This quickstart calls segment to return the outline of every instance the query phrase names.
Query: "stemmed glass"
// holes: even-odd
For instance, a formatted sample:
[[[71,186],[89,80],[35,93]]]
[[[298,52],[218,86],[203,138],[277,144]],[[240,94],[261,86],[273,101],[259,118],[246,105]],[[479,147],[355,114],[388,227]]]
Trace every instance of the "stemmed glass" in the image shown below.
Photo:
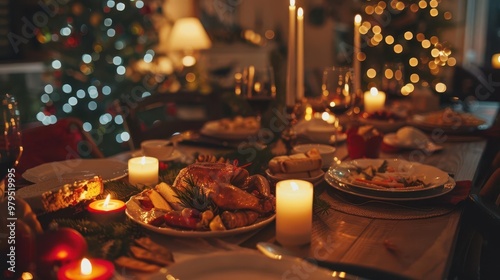
[[[18,162],[22,152],[20,121],[20,115],[15,98],[9,94],[4,94],[0,100],[0,141],[0,181],[3,181],[12,168],[16,166]]]
[[[261,67],[257,67],[253,65],[250,65],[243,70],[242,77],[241,90],[242,94],[255,113],[260,121],[262,114],[266,112],[272,102],[276,97],[276,87],[273,69],[271,66]]]
[[[338,136],[338,132],[340,124],[339,117],[351,109],[355,104],[355,100],[356,98],[353,85],[353,69],[349,67],[328,67],[323,70],[322,85],[322,99],[326,110],[332,114],[334,118],[333,123],[335,127],[334,131],[335,133],[335,143],[337,142]]]
[[[404,65],[401,63],[386,63],[383,68],[382,83],[381,88],[385,92],[390,96],[395,97],[401,96],[401,90],[404,85]]]

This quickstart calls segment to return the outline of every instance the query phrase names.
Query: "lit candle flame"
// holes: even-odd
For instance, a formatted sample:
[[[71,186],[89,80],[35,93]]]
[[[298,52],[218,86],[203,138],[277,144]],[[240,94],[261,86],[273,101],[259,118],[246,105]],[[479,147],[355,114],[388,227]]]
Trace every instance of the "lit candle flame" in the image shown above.
[[[141,164],[144,165],[146,164],[146,158],[144,155],[141,159]]]
[[[82,275],[90,275],[92,272],[92,266],[89,259],[85,258],[83,258],[81,262],[80,268],[81,274]]]
[[[295,0],[290,0],[290,6],[293,7],[295,6]]]
[[[370,94],[373,96],[377,96],[378,94],[378,89],[374,87],[373,86],[370,90]]]
[[[108,208],[108,207],[110,200],[110,194],[108,194],[103,204],[103,208],[106,208],[104,209]]]
[[[362,19],[361,15],[357,14],[354,19],[354,20],[356,24],[357,25],[359,25],[360,24]]]
[[[290,183],[293,191],[298,191],[299,189],[299,187],[297,183],[296,182],[292,182]]]
[[[303,17],[303,13],[304,13],[302,8],[300,8],[302,7],[298,8],[297,13],[298,18],[302,19]]]

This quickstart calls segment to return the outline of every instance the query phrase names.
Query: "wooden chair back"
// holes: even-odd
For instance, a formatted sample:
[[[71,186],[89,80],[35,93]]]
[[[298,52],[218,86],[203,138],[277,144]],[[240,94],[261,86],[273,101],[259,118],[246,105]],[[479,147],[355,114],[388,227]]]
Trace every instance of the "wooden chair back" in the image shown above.
[[[181,92],[172,93],[160,93],[149,96],[136,101],[118,101],[114,103],[118,111],[122,114],[124,121],[124,125],[130,136],[129,145],[131,149],[138,149],[142,141],[150,139],[166,139],[178,132],[200,129],[207,121],[217,119],[222,116],[222,107],[220,99],[217,93],[205,94],[194,92]]]
[[[490,176],[478,193],[472,193],[469,197],[468,203],[465,209],[465,216],[463,224],[463,229],[459,241],[464,249],[464,254],[458,253],[464,257],[457,257],[462,260],[458,264],[458,279],[497,279],[500,272],[498,265],[500,261],[500,168],[497,168]]]
[[[79,158],[103,158],[104,156],[89,133],[84,130],[82,121],[76,118],[66,118],[60,119],[54,124],[48,125],[44,125],[38,122],[25,125],[21,132],[23,151],[16,169],[16,172],[21,174],[26,170],[44,163]]]

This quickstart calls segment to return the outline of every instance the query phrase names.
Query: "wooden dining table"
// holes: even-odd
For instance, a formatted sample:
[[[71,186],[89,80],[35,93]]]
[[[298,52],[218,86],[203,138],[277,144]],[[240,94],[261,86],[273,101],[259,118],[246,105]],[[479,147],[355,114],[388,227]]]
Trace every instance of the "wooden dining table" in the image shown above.
[[[406,150],[395,153],[381,153],[379,158],[390,159],[396,158],[436,167],[449,174],[456,183],[455,189],[449,193],[439,197],[415,201],[393,200],[388,201],[369,198],[362,198],[340,191],[324,181],[315,186],[315,194],[330,205],[328,213],[314,213],[311,242],[305,246],[287,247],[295,256],[310,258],[336,263],[357,265],[391,273],[412,279],[445,279],[449,276],[456,251],[459,246],[458,236],[461,229],[461,219],[464,211],[463,202],[469,193],[482,158],[488,146],[488,140],[471,134],[459,135],[445,135],[439,143],[443,149],[433,153],[420,150]],[[275,237],[275,224],[274,222],[257,231],[219,240],[235,246],[230,249],[255,249],[258,242],[268,242],[278,244]],[[196,153],[222,153],[226,150],[179,144],[178,149],[185,155]],[[190,248],[190,253],[183,252],[185,248],[175,245],[177,238],[169,238],[167,246],[176,248],[181,260],[187,256],[191,257],[197,251]],[[336,144],[335,156],[339,159],[349,160],[347,148],[345,142]],[[498,106],[494,106],[487,110],[478,111],[491,120],[496,117]],[[201,253],[224,250],[216,246]],[[165,236],[154,234],[157,240],[165,240]],[[191,239],[192,244],[205,241]]]
[[[458,239],[461,228],[461,220],[464,210],[463,201],[467,197],[476,176],[480,173],[478,169],[484,154],[488,152],[488,139],[470,135],[450,135],[438,143],[444,149],[432,153],[417,149],[389,153],[381,152],[380,158],[385,159],[397,158],[436,167],[450,175],[456,183],[456,187],[450,192],[442,196],[420,200],[383,200],[357,196],[341,191],[325,181],[315,185],[314,193],[329,205],[327,213],[314,213],[311,242],[303,246],[287,247],[295,256],[337,263],[366,267],[412,279],[445,279],[450,275],[454,258],[457,250],[461,245]],[[272,222],[260,228],[233,236],[219,237],[189,237],[175,236],[144,230],[154,240],[170,249],[173,253],[176,263],[217,252],[238,251],[248,251],[257,252],[256,245],[260,242],[269,242],[279,245],[275,236],[275,223]],[[220,154],[231,150],[226,148],[204,147],[181,143],[176,147],[183,157],[178,159],[187,162],[192,161],[195,154]],[[150,274],[117,269],[117,279],[148,279]],[[346,142],[336,144],[335,157],[340,160],[349,160]],[[499,105],[478,111],[491,121],[496,118]],[[125,162],[134,153],[126,152],[111,157]]]
[[[330,203],[333,209],[326,214],[315,214],[313,221],[313,230],[311,243],[302,247],[288,248],[300,256],[335,262],[367,266],[390,272],[413,279],[444,279],[448,276],[454,256],[463,208],[461,204],[450,204],[437,198],[423,201],[382,201],[374,199],[360,199],[341,192],[326,183],[322,183],[318,188],[321,197]],[[458,184],[469,184],[474,177],[483,152],[486,146],[486,140],[470,142],[451,142],[443,143],[444,149],[438,153],[426,156],[421,163],[437,167],[451,174]],[[242,246],[252,248],[258,242],[276,242],[273,225],[270,225],[242,244]],[[409,159],[411,152],[394,154],[381,154],[381,158],[398,158]],[[339,155],[346,152],[345,145],[338,148]]]

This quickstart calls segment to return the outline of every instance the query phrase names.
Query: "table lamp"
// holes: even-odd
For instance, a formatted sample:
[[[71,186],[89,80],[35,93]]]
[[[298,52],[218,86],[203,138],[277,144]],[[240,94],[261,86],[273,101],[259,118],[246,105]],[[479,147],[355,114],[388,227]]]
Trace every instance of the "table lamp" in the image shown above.
[[[168,51],[179,51],[183,52],[182,64],[186,67],[194,66],[196,63],[195,53],[202,49],[207,49],[211,47],[211,42],[199,19],[194,17],[188,17],[179,19],[175,22],[170,34],[168,42]]]

